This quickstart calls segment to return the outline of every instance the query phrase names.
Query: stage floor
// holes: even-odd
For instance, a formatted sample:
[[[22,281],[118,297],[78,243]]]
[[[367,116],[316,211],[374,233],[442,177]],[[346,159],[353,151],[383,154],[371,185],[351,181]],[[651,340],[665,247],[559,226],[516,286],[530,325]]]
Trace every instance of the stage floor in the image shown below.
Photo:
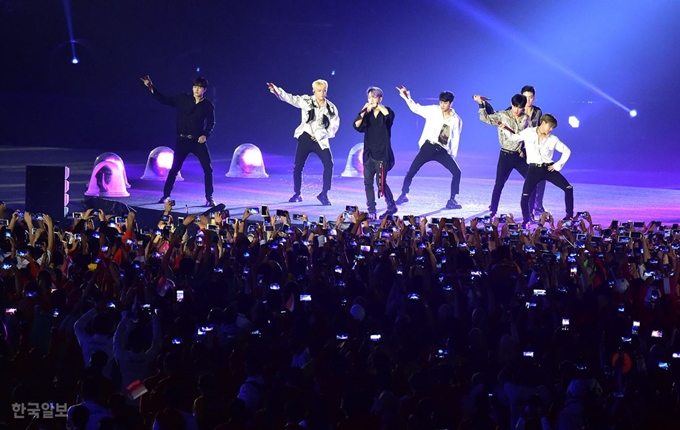
[[[270,210],[284,209],[294,213],[305,213],[312,219],[321,215],[333,220],[349,205],[358,205],[362,211],[366,209],[363,179],[340,177],[346,161],[336,155],[332,190],[328,193],[333,206],[322,206],[315,197],[321,189],[322,165],[314,155],[309,158],[303,178],[303,203],[289,203],[288,199],[292,194],[292,176],[293,152],[288,157],[264,154],[268,178],[259,179],[229,178],[225,177],[231,158],[213,154],[215,200],[226,205],[232,216],[243,213],[246,207],[268,205]],[[652,173],[626,172],[614,167],[618,163],[607,163],[607,166],[577,170],[578,166],[568,164],[563,173],[574,185],[575,211],[590,211],[595,223],[608,223],[611,219],[641,221],[660,220],[667,224],[680,222],[680,190],[672,189],[675,185],[664,172]],[[399,207],[399,215],[417,215],[467,218],[486,214],[494,181],[496,157],[466,156],[462,153],[458,160],[463,173],[458,201],[464,208],[457,210],[448,210],[444,206],[449,196],[450,182],[447,170],[435,163],[426,164],[414,179],[409,196],[410,201]],[[81,211],[83,199],[95,158],[104,151],[43,148],[0,147],[3,174],[0,178],[0,200],[4,200],[9,208],[23,208],[25,196],[25,164],[67,165],[70,169],[70,211]],[[119,152],[125,163],[130,186],[130,197],[113,199],[134,207],[162,210],[162,205],[156,203],[162,194],[162,182],[141,180],[148,152]],[[202,172],[196,158],[190,156],[181,172],[185,180],[176,182],[172,197],[176,202],[176,211],[199,213],[204,202]],[[499,213],[512,213],[521,220],[520,202],[522,179],[515,171],[505,186],[500,203]],[[400,152],[397,157],[398,163],[386,179],[396,198],[399,194],[404,175],[416,152]],[[563,192],[548,183],[543,205],[558,218],[564,216]],[[378,200],[378,213],[385,210],[384,200]],[[666,188],[634,186],[630,184],[652,184]]]

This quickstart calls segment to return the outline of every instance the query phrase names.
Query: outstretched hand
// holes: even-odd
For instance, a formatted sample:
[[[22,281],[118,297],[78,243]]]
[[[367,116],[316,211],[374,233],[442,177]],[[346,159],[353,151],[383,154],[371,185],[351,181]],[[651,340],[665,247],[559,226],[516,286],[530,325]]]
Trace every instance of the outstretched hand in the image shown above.
[[[273,83],[269,82],[267,84],[269,91],[273,94],[278,98],[279,98],[279,95],[275,85]]]
[[[410,93],[406,88],[405,86],[399,86],[395,88],[399,91],[401,97],[405,99],[410,99]]]
[[[140,78],[140,79],[147,88],[151,90],[153,87],[153,85],[149,75],[145,75],[144,77]]]

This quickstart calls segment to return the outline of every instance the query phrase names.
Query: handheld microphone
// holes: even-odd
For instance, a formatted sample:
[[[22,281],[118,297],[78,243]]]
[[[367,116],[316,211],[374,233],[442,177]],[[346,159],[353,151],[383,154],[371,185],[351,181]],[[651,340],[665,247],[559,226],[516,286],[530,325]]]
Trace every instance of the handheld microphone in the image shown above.
[[[516,132],[511,128],[505,124],[501,121],[498,121],[497,124],[497,126],[506,130],[513,134],[516,134]]]

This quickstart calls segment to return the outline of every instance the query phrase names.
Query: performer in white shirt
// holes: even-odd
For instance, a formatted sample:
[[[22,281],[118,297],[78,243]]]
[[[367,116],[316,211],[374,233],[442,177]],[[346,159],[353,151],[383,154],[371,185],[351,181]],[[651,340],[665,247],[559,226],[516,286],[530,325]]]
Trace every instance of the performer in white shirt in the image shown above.
[[[317,199],[324,205],[331,205],[327,194],[331,187],[331,182],[333,171],[333,159],[328,140],[334,137],[339,127],[340,120],[336,106],[327,99],[328,82],[320,79],[312,82],[313,96],[305,95],[291,95],[272,83],[268,83],[269,90],[281,100],[301,109],[301,122],[294,132],[294,137],[298,139],[293,176],[294,182],[294,194],[288,202],[299,202],[303,200],[301,193],[302,173],[305,163],[310,153],[315,153],[321,160],[324,168],[323,179],[323,188]]]
[[[507,137],[514,141],[524,141],[528,169],[523,187],[521,202],[522,215],[524,220],[523,225],[525,229],[531,218],[531,212],[529,206],[529,195],[539,181],[545,180],[555,185],[564,191],[566,216],[564,220],[573,218],[573,187],[563,175],[559,173],[571,155],[571,150],[558,138],[550,133],[557,125],[557,121],[552,114],[543,114],[539,127],[533,127],[523,130],[516,134],[503,130]],[[558,162],[553,162],[553,153],[555,149],[562,154]]]
[[[425,118],[425,125],[418,143],[420,150],[412,162],[404,179],[401,195],[396,199],[396,204],[402,204],[409,201],[407,195],[414,176],[426,162],[436,161],[449,170],[452,176],[450,191],[450,197],[446,205],[446,209],[459,209],[463,207],[454,198],[459,192],[461,176],[461,171],[455,159],[457,154],[462,126],[462,120],[452,108],[454,96],[451,92],[445,91],[439,94],[439,105],[433,105],[423,106],[413,101],[408,90],[403,86],[397,88],[401,96],[406,102],[411,111]]]
[[[538,127],[543,113],[540,107],[534,105],[536,91],[534,87],[530,85],[524,85],[521,90],[520,93],[526,97],[527,101],[524,111],[530,119],[530,127]],[[540,217],[545,210],[543,203],[543,198],[545,190],[546,182],[544,179],[538,183],[529,202],[532,210],[535,217]]]

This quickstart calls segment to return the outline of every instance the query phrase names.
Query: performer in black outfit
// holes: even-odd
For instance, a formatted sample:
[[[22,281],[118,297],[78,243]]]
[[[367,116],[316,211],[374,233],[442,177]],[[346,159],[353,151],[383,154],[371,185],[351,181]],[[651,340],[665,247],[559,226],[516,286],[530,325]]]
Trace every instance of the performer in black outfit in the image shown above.
[[[383,192],[387,205],[387,210],[380,218],[394,214],[398,210],[391,191],[386,182],[387,172],[392,169],[395,163],[395,159],[391,144],[391,129],[395,115],[392,109],[382,105],[383,93],[379,87],[369,87],[367,91],[368,100],[354,122],[354,128],[361,133],[364,133],[364,148],[363,152],[364,182],[369,216],[375,219],[376,208],[375,192],[373,186],[374,177],[378,188],[379,196]]]
[[[193,83],[193,95],[184,93],[170,97],[163,95],[153,85],[148,75],[141,79],[157,100],[164,104],[175,108],[177,112],[177,138],[173,162],[164,186],[163,196],[157,203],[163,203],[169,199],[176,177],[188,155],[192,153],[198,158],[204,173],[205,196],[206,200],[205,207],[216,206],[213,197],[213,172],[209,150],[206,142],[215,127],[214,106],[211,101],[204,97],[209,82],[203,77],[197,77]]]

